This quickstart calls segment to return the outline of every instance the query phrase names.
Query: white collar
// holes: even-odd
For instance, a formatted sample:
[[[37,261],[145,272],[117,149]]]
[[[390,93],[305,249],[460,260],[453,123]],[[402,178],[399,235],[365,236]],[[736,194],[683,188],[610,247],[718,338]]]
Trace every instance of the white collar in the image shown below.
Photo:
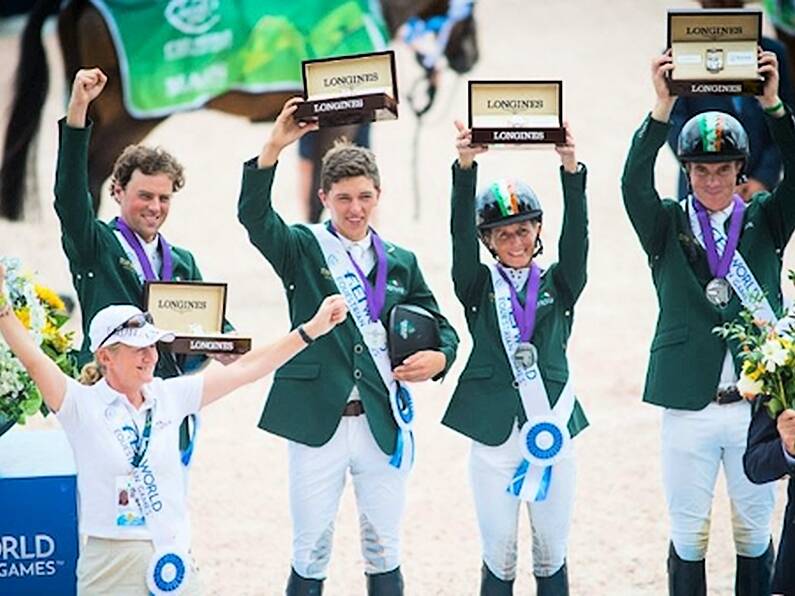
[[[103,377],[95,385],[96,390],[98,391],[102,400],[108,405],[116,401],[123,403],[130,407],[132,410],[143,411],[154,406],[154,399],[149,390],[148,384],[144,385],[141,390],[144,400],[140,408],[136,409],[130,402],[126,395],[119,392],[113,388],[107,383],[107,379]]]
[[[350,251],[351,247],[355,245],[361,247],[365,252],[371,248],[372,244],[372,233],[368,230],[367,234],[363,239],[356,241],[351,240],[347,238],[341,234],[337,234],[346,250],[346,251]]]

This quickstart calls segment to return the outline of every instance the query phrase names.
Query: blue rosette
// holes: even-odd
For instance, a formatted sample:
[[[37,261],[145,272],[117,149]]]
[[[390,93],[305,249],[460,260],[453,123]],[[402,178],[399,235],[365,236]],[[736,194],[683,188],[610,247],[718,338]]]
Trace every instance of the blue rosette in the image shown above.
[[[187,584],[188,578],[191,572],[190,558],[187,553],[174,549],[157,549],[151,560],[147,572],[147,586],[152,595],[159,596],[180,594]]]

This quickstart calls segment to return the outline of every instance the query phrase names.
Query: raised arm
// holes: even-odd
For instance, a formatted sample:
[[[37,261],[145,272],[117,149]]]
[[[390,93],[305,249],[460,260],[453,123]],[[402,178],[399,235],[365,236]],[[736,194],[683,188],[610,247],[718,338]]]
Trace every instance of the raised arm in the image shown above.
[[[625,208],[643,248],[650,256],[660,250],[665,236],[664,219],[664,210],[655,187],[654,176],[654,166],[659,149],[665,142],[669,127],[669,120],[675,99],[670,95],[665,78],[667,73],[674,69],[670,49],[663,54],[653,59],[651,67],[652,79],[657,99],[651,112],[635,134],[626,160],[622,180],[622,191]]]
[[[563,222],[559,241],[558,264],[553,270],[557,283],[567,290],[571,306],[575,303],[585,285],[587,276],[586,267],[588,248],[588,227],[585,189],[586,179],[586,170],[584,165],[577,162],[575,151],[575,141],[567,122],[566,125],[566,143],[554,147],[561,158],[561,181],[563,189],[564,205]]]
[[[59,368],[34,342],[28,331],[18,319],[6,298],[4,292],[5,268],[0,264],[0,333],[12,352],[20,361],[40,391],[43,399],[50,410],[59,411],[64,398],[67,384],[67,377]]]
[[[293,115],[301,98],[291,98],[285,104],[274,124],[269,137],[256,160],[251,160],[244,165],[242,187],[238,205],[238,219],[247,231],[251,242],[271,264],[278,275],[282,278],[289,273],[288,268],[295,255],[295,243],[292,230],[274,210],[271,199],[271,192],[276,165],[281,151],[308,132],[318,128],[317,123],[307,123],[295,121]]]
[[[264,377],[289,360],[308,345],[298,328],[272,344],[254,349],[243,356],[235,362],[224,367],[211,367],[204,374],[202,406],[209,404],[242,386]],[[313,341],[328,332],[345,319],[347,312],[347,308],[343,298],[339,294],[326,297],[313,318],[301,326],[304,333]]]
[[[92,125],[87,125],[87,111],[91,102],[100,95],[108,79],[100,69],[80,69],[75,76],[65,119],[59,121],[59,150],[54,191],[55,197],[55,209],[61,224],[63,246],[70,261],[94,259],[96,255],[96,215],[94,211],[88,183],[88,149]]]
[[[763,208],[766,214],[769,227],[773,233],[779,248],[784,248],[795,229],[795,125],[791,111],[783,102],[779,95],[779,69],[775,53],[759,49],[759,72],[765,79],[763,93],[758,99],[763,110],[771,134],[779,149],[783,166],[783,178],[771,194],[761,199]]]
[[[477,178],[477,164],[474,160],[476,156],[486,151],[488,147],[471,145],[471,131],[460,121],[454,121],[457,129],[456,146],[458,158],[452,167],[451,230],[453,259],[452,272],[455,293],[461,303],[467,308],[479,299],[477,285],[479,277],[483,278],[479,253],[479,243],[477,235],[475,219],[475,198]]]

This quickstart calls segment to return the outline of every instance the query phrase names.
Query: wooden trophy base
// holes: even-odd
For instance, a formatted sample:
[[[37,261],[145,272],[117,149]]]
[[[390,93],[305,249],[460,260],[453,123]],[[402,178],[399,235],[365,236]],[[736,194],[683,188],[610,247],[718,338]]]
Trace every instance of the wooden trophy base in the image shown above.
[[[472,128],[472,144],[484,145],[503,144],[517,145],[534,144],[563,144],[566,140],[566,128],[558,128]]]
[[[668,79],[667,83],[671,94],[677,96],[736,95],[763,95],[764,80],[760,79],[732,80],[723,80],[719,81],[711,80],[680,80]]]
[[[301,121],[318,121],[321,127],[329,127],[362,123],[380,120],[393,120],[398,117],[397,102],[389,95],[381,93],[320,100],[308,100],[299,104],[294,114],[295,119]]]
[[[223,335],[177,335],[173,342],[160,344],[165,351],[177,354],[199,355],[210,354],[243,354],[251,350],[251,338]]]

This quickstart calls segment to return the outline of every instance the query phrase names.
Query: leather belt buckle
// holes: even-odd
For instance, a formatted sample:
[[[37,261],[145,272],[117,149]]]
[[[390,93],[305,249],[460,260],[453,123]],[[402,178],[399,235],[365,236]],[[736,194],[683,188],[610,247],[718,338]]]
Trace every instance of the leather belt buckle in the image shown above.
[[[364,410],[362,402],[358,400],[347,402],[342,414],[344,416],[351,416],[355,417],[363,414]]]
[[[733,386],[718,390],[713,400],[719,405],[725,405],[738,402],[743,399],[736,387]]]

